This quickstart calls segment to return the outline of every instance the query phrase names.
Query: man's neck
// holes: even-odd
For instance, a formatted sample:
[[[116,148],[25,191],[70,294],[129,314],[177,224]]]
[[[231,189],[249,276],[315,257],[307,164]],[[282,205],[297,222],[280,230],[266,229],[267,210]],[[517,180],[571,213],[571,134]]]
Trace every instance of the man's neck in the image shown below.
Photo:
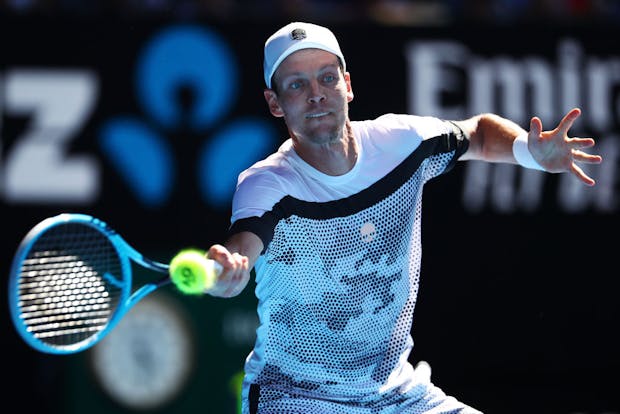
[[[352,169],[357,161],[359,149],[349,122],[346,122],[342,136],[337,142],[315,145],[305,143],[301,144],[298,140],[293,139],[293,147],[298,155],[307,163],[322,173],[333,176],[344,175]]]

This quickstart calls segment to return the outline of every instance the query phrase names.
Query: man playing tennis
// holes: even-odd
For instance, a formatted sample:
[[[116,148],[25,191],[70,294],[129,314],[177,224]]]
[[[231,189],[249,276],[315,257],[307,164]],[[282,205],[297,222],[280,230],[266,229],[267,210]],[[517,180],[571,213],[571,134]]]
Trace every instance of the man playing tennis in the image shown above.
[[[387,114],[371,120],[350,121],[347,108],[354,95],[345,58],[333,33],[325,27],[295,21],[277,31],[265,42],[264,57],[265,98],[271,115],[283,118],[290,135],[277,152],[240,173],[234,198],[229,239],[222,245],[213,245],[207,255],[221,264],[224,270],[211,294],[221,297],[237,296],[249,282],[251,268],[255,273],[260,323],[254,348],[246,360],[243,393],[243,413],[347,414],[352,413],[480,413],[450,396],[431,383],[427,372],[413,367],[408,361],[413,344],[411,330],[420,274],[422,190],[427,181],[450,170],[458,160],[480,160],[518,164],[555,173],[569,172],[589,187],[596,183],[576,163],[601,163],[602,157],[581,151],[596,144],[592,138],[568,138],[568,132],[581,110],[570,110],[555,129],[544,132],[540,118],[532,117],[529,133],[511,121],[492,114],[482,114],[465,120],[453,121],[411,115]]]

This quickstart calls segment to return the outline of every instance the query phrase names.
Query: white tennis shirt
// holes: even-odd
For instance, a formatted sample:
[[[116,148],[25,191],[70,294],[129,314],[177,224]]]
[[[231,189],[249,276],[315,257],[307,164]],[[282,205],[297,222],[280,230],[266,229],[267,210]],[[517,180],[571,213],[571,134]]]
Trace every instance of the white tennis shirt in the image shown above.
[[[406,393],[417,383],[408,359],[412,348],[411,325],[419,284],[421,249],[420,233],[422,189],[428,180],[449,170],[467,147],[468,141],[453,123],[430,117],[388,114],[373,120],[351,122],[360,155],[352,170],[341,176],[327,176],[307,164],[293,150],[290,139],[281,145],[278,151],[240,174],[233,204],[231,232],[252,231],[262,239],[265,247],[255,266],[259,324],[255,346],[246,360],[244,390],[246,399],[251,383],[261,387],[260,397],[265,404],[277,403],[283,395],[353,403],[375,400],[390,392]]]

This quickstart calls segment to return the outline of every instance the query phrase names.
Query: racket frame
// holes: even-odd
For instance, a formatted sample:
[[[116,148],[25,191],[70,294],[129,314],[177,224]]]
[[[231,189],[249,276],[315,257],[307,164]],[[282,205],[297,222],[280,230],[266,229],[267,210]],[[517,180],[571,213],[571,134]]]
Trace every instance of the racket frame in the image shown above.
[[[135,304],[158,288],[171,283],[168,264],[162,263],[148,259],[131,246],[113,229],[101,220],[86,214],[63,213],[56,216],[47,218],[33,227],[22,240],[12,261],[9,280],[9,307],[14,325],[19,334],[30,346],[39,351],[54,354],[69,354],[79,352],[91,347],[101,340],[117,325],[120,320]],[[28,327],[20,316],[21,311],[19,305],[19,282],[22,264],[36,241],[49,229],[68,223],[76,223],[86,225],[96,229],[109,240],[116,252],[120,261],[122,274],[124,282],[120,291],[119,303],[104,328],[87,338],[77,343],[59,346],[53,346],[37,338],[28,331]],[[155,282],[144,284],[132,293],[133,283],[133,273],[132,262],[151,270],[166,275]]]

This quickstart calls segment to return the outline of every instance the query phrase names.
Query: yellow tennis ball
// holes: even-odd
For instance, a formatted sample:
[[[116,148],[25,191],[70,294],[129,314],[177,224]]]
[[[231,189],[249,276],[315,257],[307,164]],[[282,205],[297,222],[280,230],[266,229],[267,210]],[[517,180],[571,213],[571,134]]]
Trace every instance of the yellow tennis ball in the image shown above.
[[[187,249],[179,252],[171,261],[169,267],[169,272],[171,279],[177,288],[185,294],[202,294],[216,283],[217,276],[214,266],[214,262],[206,257],[205,252],[194,249]]]

